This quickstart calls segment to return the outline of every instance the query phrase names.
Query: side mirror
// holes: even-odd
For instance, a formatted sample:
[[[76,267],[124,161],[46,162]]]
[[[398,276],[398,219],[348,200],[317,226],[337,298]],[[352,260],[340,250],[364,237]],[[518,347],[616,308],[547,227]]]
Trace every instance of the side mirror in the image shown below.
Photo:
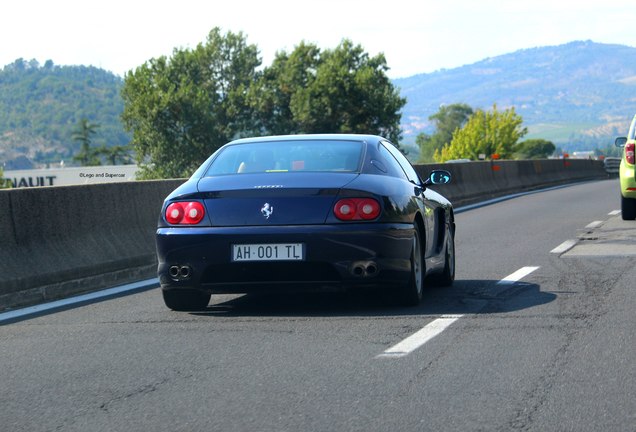
[[[615,141],[615,146],[620,147],[624,147],[627,142],[627,137],[617,137]]]
[[[435,185],[448,184],[451,180],[451,175],[449,171],[443,170],[435,170],[430,173],[428,178],[425,182],[426,185],[431,185],[431,184]]]

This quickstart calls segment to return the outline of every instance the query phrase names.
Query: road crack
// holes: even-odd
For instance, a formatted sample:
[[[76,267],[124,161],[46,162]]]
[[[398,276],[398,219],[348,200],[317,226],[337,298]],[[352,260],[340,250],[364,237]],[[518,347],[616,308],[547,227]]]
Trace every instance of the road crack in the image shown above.
[[[561,278],[558,282],[559,289],[575,286],[581,287],[581,295],[577,295],[577,301],[565,301],[559,314],[562,318],[556,328],[562,330],[563,342],[554,353],[546,365],[542,374],[520,400],[519,406],[514,412],[509,422],[498,430],[505,431],[511,430],[524,431],[531,430],[536,416],[549,401],[554,387],[558,382],[559,378],[568,367],[570,360],[570,352],[580,336],[594,327],[595,323],[607,313],[606,300],[611,293],[620,275],[616,274],[606,275],[599,267],[604,266],[603,260],[573,259],[564,264],[555,262],[555,266],[559,267],[556,274],[560,274]]]

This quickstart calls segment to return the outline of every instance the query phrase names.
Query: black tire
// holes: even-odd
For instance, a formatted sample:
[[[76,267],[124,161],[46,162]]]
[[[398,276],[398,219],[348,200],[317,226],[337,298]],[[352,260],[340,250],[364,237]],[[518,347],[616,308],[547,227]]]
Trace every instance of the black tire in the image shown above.
[[[623,220],[636,220],[636,199],[630,198],[626,198],[621,195],[621,212]]]
[[[402,288],[401,297],[401,302],[406,306],[416,306],[420,304],[423,294],[423,283],[425,272],[425,262],[422,255],[422,242],[419,227],[417,223],[414,223],[414,231],[411,255],[411,273],[408,283]]]
[[[442,273],[434,275],[430,280],[436,285],[445,287],[450,286],[453,284],[455,277],[455,248],[454,233],[452,229],[447,232],[447,241],[445,255],[445,265]]]
[[[207,293],[195,290],[178,289],[180,290],[162,290],[164,302],[167,307],[175,311],[196,311],[205,310],[210,300],[211,295]]]

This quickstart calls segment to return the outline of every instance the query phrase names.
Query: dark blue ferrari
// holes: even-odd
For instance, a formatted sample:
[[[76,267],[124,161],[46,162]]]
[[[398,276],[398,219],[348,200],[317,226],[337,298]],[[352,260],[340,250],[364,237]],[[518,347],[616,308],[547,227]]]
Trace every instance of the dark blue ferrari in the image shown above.
[[[423,181],[402,153],[385,138],[369,135],[291,135],[241,139],[230,142],[219,149],[182,185],[170,194],[163,204],[156,236],[159,278],[165,303],[170,309],[184,311],[205,310],[213,293],[240,293],[278,290],[389,289],[402,304],[418,305],[426,279],[440,285],[452,285],[455,276],[454,219],[452,204],[428,186],[450,182],[448,171],[434,171]]]

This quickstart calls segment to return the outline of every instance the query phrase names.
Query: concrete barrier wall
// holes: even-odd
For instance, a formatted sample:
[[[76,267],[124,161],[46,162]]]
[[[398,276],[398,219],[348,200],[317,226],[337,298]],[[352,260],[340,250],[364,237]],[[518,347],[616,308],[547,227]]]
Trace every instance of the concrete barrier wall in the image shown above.
[[[135,182],[73,186],[29,188],[0,191],[0,306],[0,310],[39,303],[137,280],[154,277],[156,273],[154,237],[157,220],[163,200],[182,180]]]
[[[448,198],[455,207],[474,203],[514,193],[527,191],[579,181],[608,178],[602,162],[593,160],[574,160],[540,160],[454,163],[450,164],[438,164],[416,165],[416,169],[422,178],[426,178],[432,169],[441,169],[448,170],[452,175],[451,184],[433,187],[434,189]]]
[[[154,235],[162,201],[182,180],[167,180],[5,190],[0,192],[0,311],[40,303],[156,276],[156,267]],[[453,175],[452,184],[434,187],[458,206],[476,202],[511,193],[571,182],[607,177],[601,162],[573,159],[567,167],[561,160],[531,161],[476,162],[455,164],[421,165],[415,167],[424,178],[434,168],[448,169]]]

